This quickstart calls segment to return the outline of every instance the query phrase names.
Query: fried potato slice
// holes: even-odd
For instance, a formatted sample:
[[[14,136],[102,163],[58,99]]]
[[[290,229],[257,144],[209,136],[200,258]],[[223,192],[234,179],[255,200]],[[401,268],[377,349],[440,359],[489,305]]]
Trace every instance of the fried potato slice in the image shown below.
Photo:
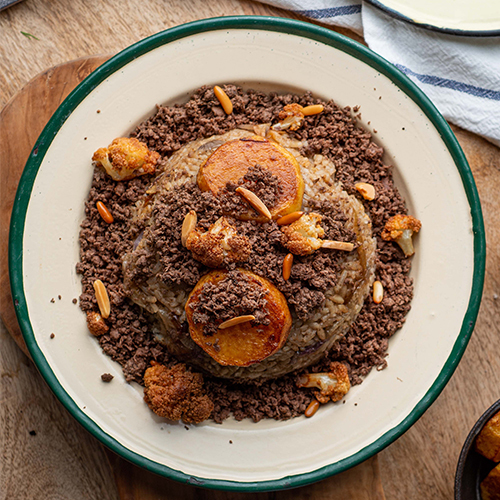
[[[495,462],[500,462],[500,412],[498,412],[486,423],[476,439],[475,447],[477,452],[489,459]]]
[[[281,191],[273,207],[267,207],[271,213],[273,220],[282,216],[296,211],[301,208],[304,189],[304,183],[300,171],[300,166],[292,154],[280,145],[259,136],[254,136],[247,138],[231,140],[217,148],[201,167],[198,173],[197,180],[198,185],[202,191],[210,191],[216,196],[226,185],[230,181],[236,183],[246,174],[249,168],[257,165],[268,170],[279,178]],[[243,220],[255,219],[265,223],[263,218],[254,216],[252,210],[240,215]]]
[[[291,315],[285,297],[274,285],[267,280],[249,271],[238,269],[237,271],[252,287],[256,287],[265,292],[264,299],[265,305],[263,309],[269,322],[268,324],[255,324],[249,321],[222,329],[217,329],[215,333],[208,335],[204,334],[205,323],[194,321],[193,314],[199,301],[203,300],[202,293],[205,286],[215,285],[227,277],[228,271],[222,270],[213,271],[204,276],[197,284],[189,296],[185,306],[191,338],[209,355],[221,365],[238,366],[247,366],[261,361],[270,356],[282,347],[288,336],[292,322]],[[223,320],[217,320],[219,325]]]
[[[497,465],[480,484],[481,496],[482,500],[500,500],[500,465]]]

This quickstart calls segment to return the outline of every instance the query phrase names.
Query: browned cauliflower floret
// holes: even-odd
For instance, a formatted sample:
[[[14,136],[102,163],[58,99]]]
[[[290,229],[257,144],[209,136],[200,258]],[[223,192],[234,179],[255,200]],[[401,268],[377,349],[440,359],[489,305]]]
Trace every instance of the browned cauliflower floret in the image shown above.
[[[180,363],[168,368],[158,363],[152,362],[152,366],[147,369],[144,376],[144,399],[152,411],[162,417],[176,421],[181,420],[186,423],[199,423],[207,419],[211,416],[214,407],[213,403],[203,390],[203,376],[199,373],[194,373],[188,370],[185,364]]]
[[[251,251],[251,244],[247,237],[238,233],[235,227],[231,225],[225,217],[221,217],[213,224],[212,224],[207,232],[202,233],[195,229],[189,233],[186,242],[186,247],[191,251],[194,258],[209,267],[218,268],[224,265],[237,262],[243,262],[249,259]]]
[[[135,138],[126,138],[122,137],[114,139],[110,145],[106,148],[100,148],[93,155],[92,160],[103,167],[110,176],[116,181],[128,180],[141,175],[154,173],[156,164],[161,156],[156,152],[150,151],[146,145]]]
[[[291,224],[287,225],[281,227],[282,234],[282,244],[293,254],[302,256],[310,254],[321,247],[323,243],[321,239],[324,235],[324,231],[320,224],[322,216],[312,212],[308,214],[305,214],[297,220]]]
[[[412,239],[413,233],[417,233],[421,228],[421,222],[413,216],[397,214],[389,219],[386,223],[384,229],[381,234],[382,239],[388,241],[395,241],[400,246],[406,257],[408,257],[414,254],[414,249]]]
[[[108,332],[110,328],[106,324],[102,316],[98,312],[94,311],[87,311],[87,325],[90,332],[95,336],[100,336]]]
[[[320,390],[315,392],[315,398],[321,403],[326,403],[330,400],[334,402],[338,401],[346,395],[350,389],[350,383],[347,368],[345,365],[339,362],[332,362],[329,367],[329,371],[325,373],[314,373],[299,375],[297,383],[297,387],[316,388]]]
[[[280,111],[279,116],[280,122],[276,124],[272,127],[274,130],[281,131],[287,130],[294,131],[299,129],[302,125],[304,119],[303,108],[302,106],[296,103],[285,105],[282,111]]]

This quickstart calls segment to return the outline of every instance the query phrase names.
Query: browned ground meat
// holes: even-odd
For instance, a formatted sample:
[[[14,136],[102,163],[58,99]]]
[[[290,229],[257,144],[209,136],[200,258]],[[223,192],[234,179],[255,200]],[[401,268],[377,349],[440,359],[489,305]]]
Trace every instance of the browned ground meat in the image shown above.
[[[372,220],[374,233],[378,241],[378,252],[376,276],[384,285],[384,299],[378,306],[368,299],[352,329],[329,353],[328,357],[310,370],[321,371],[333,360],[342,361],[348,366],[351,384],[359,384],[372,368],[384,369],[388,340],[402,325],[409,310],[413,291],[412,281],[407,275],[411,266],[397,245],[382,240],[379,236],[386,220],[397,213],[406,213],[405,203],[394,186],[390,167],[382,163],[383,150],[373,142],[370,133],[357,126],[356,109],[340,108],[332,101],[328,101],[322,114],[305,117],[305,126],[291,134],[307,142],[303,152],[307,154],[320,153],[330,158],[336,166],[336,176],[349,194],[356,195],[363,203]],[[123,288],[121,257],[133,244],[135,238],[140,236],[141,228],[130,227],[130,208],[144,192],[151,179],[147,176],[129,181],[116,183],[96,168],[93,183],[86,206],[86,216],[80,233],[81,261],[76,268],[82,276],[83,293],[80,298],[80,306],[85,311],[97,309],[91,282],[98,278],[106,282],[112,305],[109,332],[98,338],[103,350],[122,365],[126,379],[140,382],[151,360],[166,364],[173,363],[165,348],[156,342],[152,333],[150,320],[140,309],[126,298]],[[277,121],[279,112],[286,103],[299,102],[304,106],[321,102],[307,93],[301,96],[268,94],[252,91],[245,92],[235,86],[227,85],[224,89],[233,102],[234,112],[228,117],[222,110],[210,87],[202,87],[185,105],[170,107],[158,106],[154,116],[140,125],[133,135],[165,157],[192,140],[226,132],[241,124]],[[263,418],[287,419],[303,414],[312,397],[310,390],[295,387],[294,375],[260,384],[235,384],[205,376],[205,383],[208,395],[214,403],[213,420],[220,422],[232,414],[239,420],[247,417],[257,421]],[[353,187],[357,181],[374,184],[377,194],[375,200],[366,203]],[[179,265],[192,274],[193,287],[203,266],[192,259],[184,263],[181,258],[171,266],[172,274]],[[102,220],[95,207],[96,201],[102,201],[114,215],[115,222],[109,225]],[[348,241],[351,235],[342,235],[333,218],[328,223],[327,238]],[[310,275],[306,257],[303,269],[298,268],[300,287]],[[318,291],[322,287],[318,280],[310,290]],[[260,265],[269,266],[265,259]],[[298,290],[291,290],[290,297]]]

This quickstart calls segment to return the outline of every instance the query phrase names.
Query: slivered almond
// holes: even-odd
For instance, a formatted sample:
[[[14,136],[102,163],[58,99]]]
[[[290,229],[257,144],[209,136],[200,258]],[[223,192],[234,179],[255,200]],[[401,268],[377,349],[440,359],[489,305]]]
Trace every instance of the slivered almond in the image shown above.
[[[379,281],[375,281],[373,284],[373,299],[374,303],[378,304],[383,301],[384,292],[382,283]]]
[[[222,88],[216,85],[214,88],[214,93],[224,110],[227,115],[231,114],[233,110],[233,106],[231,101],[230,99]]]
[[[374,199],[375,197],[375,190],[374,186],[368,183],[367,183],[360,182],[355,184],[355,187],[359,193],[363,196],[363,198],[370,201]]]
[[[281,217],[276,220],[277,225],[288,225],[294,222],[300,218],[305,213],[301,211],[297,211],[292,213],[291,213]]]
[[[318,105],[312,105],[304,107],[301,110],[304,116],[308,116],[318,114],[324,111],[324,106],[320,104],[316,104]]]
[[[240,186],[236,190],[241,196],[245,198],[250,205],[261,215],[265,217],[271,221],[272,216],[270,212],[264,203],[251,191],[245,188]]]
[[[324,240],[322,244],[322,248],[346,251],[352,251],[354,248],[354,244],[346,242],[342,242],[330,240]]]
[[[293,255],[294,254],[290,253],[285,256],[285,257],[283,261],[283,267],[282,272],[283,278],[285,281],[289,279],[290,278],[293,261]]]
[[[255,316],[251,315],[243,315],[231,319],[226,321],[222,323],[217,327],[220,329],[224,329],[237,325],[241,323],[247,322],[255,320]]]
[[[305,417],[309,418],[311,417],[316,413],[320,406],[320,403],[315,399],[314,398],[308,406],[304,413]]]
[[[110,224],[114,222],[114,220],[113,216],[106,206],[100,201],[99,200],[96,204],[97,209],[102,218],[106,223]]]
[[[190,210],[184,219],[181,232],[181,242],[184,247],[186,246],[187,239],[192,230],[194,229],[197,223],[197,215],[194,210]]]
[[[104,319],[108,318],[110,314],[110,302],[108,294],[105,286],[101,280],[94,280],[93,285],[97,302],[101,315]]]

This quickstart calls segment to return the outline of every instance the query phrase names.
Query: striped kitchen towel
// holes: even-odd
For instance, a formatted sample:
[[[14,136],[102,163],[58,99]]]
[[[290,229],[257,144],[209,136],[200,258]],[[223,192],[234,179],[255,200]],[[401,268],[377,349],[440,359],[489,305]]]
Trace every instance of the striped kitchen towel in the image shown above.
[[[362,0],[262,0],[267,3],[290,10],[323,23],[348,28],[363,36],[369,47],[395,65],[423,90],[449,122],[482,136],[500,147],[500,37],[476,37],[452,35],[431,31],[403,21],[397,20]]]

